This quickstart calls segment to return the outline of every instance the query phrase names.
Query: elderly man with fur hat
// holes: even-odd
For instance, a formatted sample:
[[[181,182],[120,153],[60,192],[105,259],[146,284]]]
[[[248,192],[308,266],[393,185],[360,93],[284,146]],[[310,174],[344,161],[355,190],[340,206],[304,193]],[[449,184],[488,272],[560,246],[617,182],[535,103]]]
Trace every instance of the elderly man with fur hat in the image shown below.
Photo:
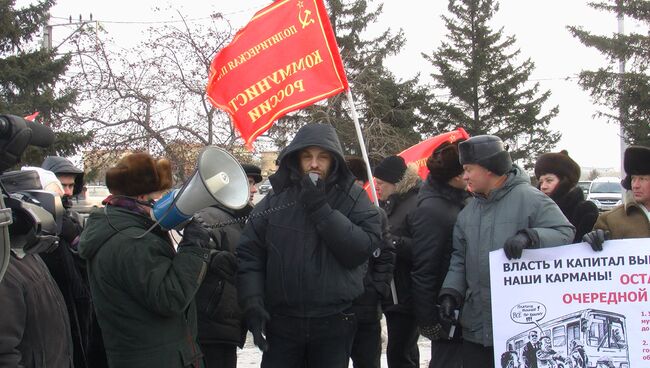
[[[626,190],[623,204],[611,210],[600,215],[594,226],[594,230],[584,236],[583,240],[589,243],[595,251],[601,251],[605,240],[612,239],[645,238],[650,237],[650,148],[642,146],[629,146],[624,153],[624,169],[627,175],[621,184]]]
[[[466,190],[466,182],[462,179],[463,168],[459,161],[458,152],[458,142],[441,144],[426,161],[429,173],[419,192],[417,208],[413,217],[413,268],[411,273],[414,307],[420,333],[431,340],[431,357],[429,368],[439,367],[456,368],[462,367],[460,329],[450,338],[451,325],[440,320],[436,300],[448,269],[452,250],[452,235],[457,216],[469,198],[469,194]]]
[[[417,342],[419,335],[413,310],[411,276],[413,262],[412,253],[414,212],[417,206],[417,196],[421,185],[421,181],[414,166],[407,166],[403,158],[398,156],[388,156],[377,165],[374,170],[374,175],[381,207],[385,210],[389,224],[387,240],[395,247],[396,255],[395,268],[393,272],[398,304],[393,304],[391,299],[385,301],[384,312],[386,318],[388,334],[387,351],[387,360],[389,368],[402,367],[419,367],[419,353]]]
[[[576,232],[573,243],[582,242],[582,238],[587,232],[591,231],[599,213],[598,209],[594,203],[584,199],[584,194],[581,188],[577,187],[581,172],[580,167],[575,161],[568,156],[568,152],[564,150],[558,153],[546,153],[540,156],[537,161],[534,169],[535,175],[538,181],[538,187],[542,192],[550,197],[559,207],[570,222],[575,226]]]
[[[509,259],[521,257],[523,249],[558,246],[568,244],[573,240],[575,232],[574,228],[551,199],[531,185],[528,175],[513,163],[500,138],[490,135],[482,135],[473,137],[459,144],[459,159],[464,169],[464,179],[473,190],[474,197],[459,214],[453,232],[453,251],[448,272],[443,283],[439,298],[441,319],[455,323],[455,311],[461,307],[460,316],[463,337],[462,354],[463,368],[494,367],[494,353],[492,327],[489,252],[502,248]]]
[[[154,160],[148,153],[134,153],[124,157],[106,173],[106,183],[112,195],[105,199],[105,209],[91,213],[81,239],[79,247],[81,257],[87,260],[90,285],[98,321],[102,331],[109,366],[117,368],[174,367],[202,367],[202,354],[196,341],[197,327],[195,306],[193,300],[206,272],[210,253],[208,249],[209,233],[195,221],[190,222],[183,231],[183,237],[176,252],[169,235],[151,219],[152,202],[173,185],[170,163],[166,159]]]

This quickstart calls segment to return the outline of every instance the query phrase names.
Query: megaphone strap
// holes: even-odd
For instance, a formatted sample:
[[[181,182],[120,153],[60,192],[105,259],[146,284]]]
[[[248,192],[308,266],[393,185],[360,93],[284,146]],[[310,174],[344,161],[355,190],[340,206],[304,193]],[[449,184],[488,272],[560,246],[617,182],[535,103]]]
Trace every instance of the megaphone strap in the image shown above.
[[[298,201],[294,201],[279,206],[267,209],[263,211],[246,216],[235,218],[232,220],[218,223],[214,225],[206,225],[206,228],[212,229],[219,228],[240,223],[244,223],[248,220],[266,216],[272,213],[287,209],[296,205]]]

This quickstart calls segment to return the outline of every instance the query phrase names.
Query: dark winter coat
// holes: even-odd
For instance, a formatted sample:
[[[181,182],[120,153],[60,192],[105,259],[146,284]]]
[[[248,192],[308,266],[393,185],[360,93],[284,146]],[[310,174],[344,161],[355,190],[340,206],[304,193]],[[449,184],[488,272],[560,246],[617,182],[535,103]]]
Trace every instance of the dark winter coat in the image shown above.
[[[354,301],[351,311],[353,312],[360,323],[365,323],[378,322],[382,317],[381,301],[390,298],[390,283],[393,278],[393,274],[395,259],[395,250],[393,246],[382,239],[377,250],[368,261],[368,270],[364,279],[364,293]],[[379,208],[382,220],[382,234],[387,231],[388,225],[388,221],[385,212]]]
[[[94,368],[103,367],[107,365],[100,332],[96,325],[88,279],[85,267],[85,261],[79,257],[76,248],[82,228],[69,210],[63,216],[63,229],[59,239],[59,245],[53,252],[40,254],[61,291],[65,301],[70,319],[72,338],[74,350],[74,364],[76,368],[90,367]]]
[[[385,201],[380,202],[388,217],[389,226],[388,230],[395,242],[396,256],[395,266],[393,274],[397,296],[398,304],[394,306],[392,297],[384,301],[384,312],[392,312],[413,313],[412,298],[411,273],[413,264],[413,253],[412,255],[414,214],[418,201],[417,197],[421,184],[421,180],[414,168],[408,167],[400,181],[396,183],[395,192]]]
[[[574,228],[551,199],[531,185],[528,175],[520,168],[514,165],[503,186],[490,193],[488,197],[475,196],[458,215],[453,234],[453,250],[449,269],[442,286],[441,295],[449,295],[455,298],[458,305],[462,305],[460,320],[463,338],[468,341],[486,346],[493,346],[492,325],[489,252],[503,248],[506,240],[524,230],[533,237],[533,248],[558,246],[568,244],[573,240],[575,233]]]
[[[413,268],[411,272],[414,309],[419,326],[429,326],[440,323],[438,315],[437,298],[448,269],[452,251],[452,238],[454,225],[459,212],[461,211],[469,197],[469,192],[452,187],[446,183],[440,183],[434,180],[429,176],[419,191],[417,208],[413,213]]]
[[[123,208],[109,205],[104,210],[92,212],[88,220],[79,245],[81,257],[87,260],[91,290],[99,323],[103,334],[109,365],[116,368],[181,367],[201,367],[202,355],[196,341],[196,311],[193,300],[206,271],[210,251],[194,246],[183,246],[176,252],[167,233],[156,227],[149,233],[142,236],[154,223],[150,218]]]
[[[236,247],[243,229],[243,222],[211,229],[212,236],[211,246],[215,253],[209,266],[208,271],[196,295],[196,300],[198,320],[198,340],[201,345],[212,344],[230,344],[242,347],[245,341],[246,331],[243,326],[243,315],[238,303],[237,292],[235,285],[236,263],[222,265],[219,261],[223,252],[231,254],[234,260]],[[227,222],[237,218],[245,216],[253,209],[249,206],[238,211],[219,206],[213,206],[200,211],[197,215],[208,225],[214,225]]]
[[[640,204],[635,201],[632,192],[628,190],[624,195],[624,204],[617,207],[600,215],[593,229],[602,229],[610,232],[612,239],[646,238],[650,238],[650,223]]]
[[[72,346],[68,316],[64,300],[57,286],[39,256],[28,254],[21,259],[12,254],[7,271],[0,285],[0,367],[49,368],[72,368]]]
[[[240,301],[245,301],[249,298],[263,298],[265,306],[269,313],[301,318],[330,316],[346,310],[363,291],[363,283],[368,261],[380,240],[380,220],[378,211],[371,203],[367,195],[358,185],[354,185],[354,178],[345,164],[340,143],[333,128],[328,125],[312,124],[302,128],[280,157],[280,168],[270,179],[273,189],[253,210],[252,215],[266,213],[247,222],[237,250],[239,263],[237,282]],[[309,214],[298,200],[302,175],[298,160],[298,152],[309,146],[318,146],[329,151],[333,157],[330,173],[325,180],[327,203]]]
[[[566,217],[576,229],[576,233],[572,243],[577,243],[582,242],[582,238],[586,233],[591,231],[599,215],[598,209],[594,203],[584,199],[584,194],[581,188],[574,187],[568,190],[555,190],[550,196],[558,206]]]

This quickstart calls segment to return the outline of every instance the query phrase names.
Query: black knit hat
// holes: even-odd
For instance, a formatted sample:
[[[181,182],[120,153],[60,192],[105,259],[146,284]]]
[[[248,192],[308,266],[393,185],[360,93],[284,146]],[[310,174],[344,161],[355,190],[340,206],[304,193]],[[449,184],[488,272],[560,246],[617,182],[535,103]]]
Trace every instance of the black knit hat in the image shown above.
[[[502,141],[499,137],[491,135],[481,135],[470,138],[459,144],[459,160],[462,165],[469,164],[476,164],[481,166],[499,176],[504,175],[512,169],[512,161],[510,155],[507,151]]]
[[[567,150],[563,150],[558,153],[546,153],[539,156],[534,169],[535,175],[538,180],[542,175],[553,174],[557,176],[561,180],[566,179],[569,188],[576,186],[579,180],[581,172],[580,166],[572,159],[569,156]]]
[[[439,183],[446,183],[453,178],[459,175],[463,172],[463,168],[459,161],[458,142],[452,143],[445,142],[435,150],[427,160],[426,165],[429,170],[429,174],[432,179]]]
[[[361,158],[353,156],[346,156],[346,163],[348,167],[357,180],[361,181],[365,183],[368,182],[368,176],[365,161]]]
[[[243,168],[246,175],[254,180],[255,185],[256,184],[262,181],[261,169],[257,166],[252,164],[242,164],[242,168]]]
[[[631,175],[650,175],[650,148],[642,146],[630,146],[625,150],[624,157],[624,169],[627,176],[622,180],[621,184],[625,189],[630,190],[631,188]]]
[[[398,156],[393,155],[385,158],[375,167],[374,172],[374,177],[386,182],[394,184],[398,183],[402,178],[406,170],[407,166],[403,158]]]

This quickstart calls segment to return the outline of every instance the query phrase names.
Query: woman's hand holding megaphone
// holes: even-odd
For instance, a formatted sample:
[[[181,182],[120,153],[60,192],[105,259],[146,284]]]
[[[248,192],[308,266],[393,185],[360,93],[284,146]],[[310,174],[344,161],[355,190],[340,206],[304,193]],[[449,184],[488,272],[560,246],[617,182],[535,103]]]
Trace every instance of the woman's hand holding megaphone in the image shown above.
[[[201,222],[201,221],[194,218],[183,228],[183,236],[181,241],[178,246],[180,247],[187,246],[198,246],[205,249],[209,249],[210,241],[210,236],[209,232]]]

